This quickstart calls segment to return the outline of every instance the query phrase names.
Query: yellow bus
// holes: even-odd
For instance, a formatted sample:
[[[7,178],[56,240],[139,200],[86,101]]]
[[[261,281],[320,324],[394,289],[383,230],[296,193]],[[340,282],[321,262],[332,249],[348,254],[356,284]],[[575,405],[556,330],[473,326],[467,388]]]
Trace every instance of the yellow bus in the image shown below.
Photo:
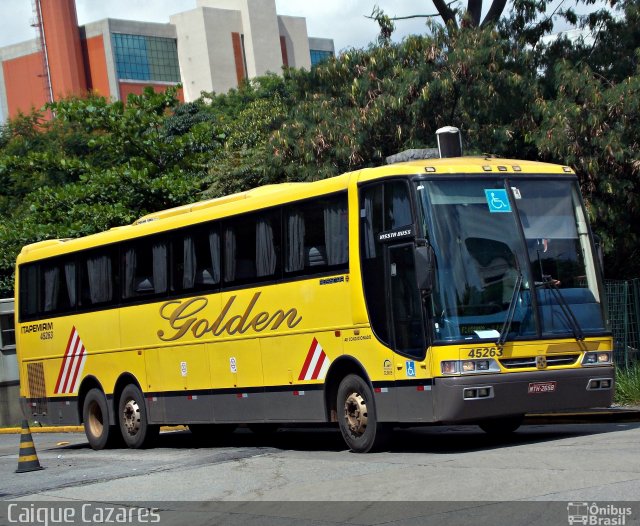
[[[136,449],[150,444],[162,424],[186,424],[195,433],[214,436],[237,426],[338,423],[347,446],[356,453],[379,448],[395,424],[475,423],[491,434],[515,431],[526,413],[610,406],[614,387],[611,334],[605,319],[599,261],[574,172],[566,166],[482,157],[458,157],[418,160],[362,170],[315,182],[273,185],[148,215],[130,225],[78,239],[45,241],[24,247],[16,262],[16,335],[24,410],[36,419],[55,424],[83,424],[91,447],[98,449],[120,442]]]

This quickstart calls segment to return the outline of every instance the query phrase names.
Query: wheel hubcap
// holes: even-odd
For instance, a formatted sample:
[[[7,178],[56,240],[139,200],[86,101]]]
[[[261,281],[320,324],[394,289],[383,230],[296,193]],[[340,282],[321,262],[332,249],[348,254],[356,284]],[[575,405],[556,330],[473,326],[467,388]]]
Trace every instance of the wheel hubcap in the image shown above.
[[[103,431],[103,416],[98,403],[96,402],[92,402],[89,407],[88,416],[88,423],[89,429],[91,433],[94,437],[100,437]]]
[[[122,416],[125,428],[129,435],[136,435],[140,429],[140,408],[138,404],[135,400],[131,399],[125,403]]]
[[[361,436],[366,430],[368,419],[368,415],[366,402],[362,396],[358,393],[351,393],[346,399],[344,408],[345,420],[350,431],[356,436]]]

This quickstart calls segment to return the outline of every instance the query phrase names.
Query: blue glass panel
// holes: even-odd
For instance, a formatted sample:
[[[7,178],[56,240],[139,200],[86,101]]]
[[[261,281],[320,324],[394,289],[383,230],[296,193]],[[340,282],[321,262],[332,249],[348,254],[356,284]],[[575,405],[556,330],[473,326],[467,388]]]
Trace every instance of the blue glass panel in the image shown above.
[[[169,38],[154,37],[113,33],[112,38],[118,78],[129,80],[156,81],[179,82],[180,78],[176,40]]]

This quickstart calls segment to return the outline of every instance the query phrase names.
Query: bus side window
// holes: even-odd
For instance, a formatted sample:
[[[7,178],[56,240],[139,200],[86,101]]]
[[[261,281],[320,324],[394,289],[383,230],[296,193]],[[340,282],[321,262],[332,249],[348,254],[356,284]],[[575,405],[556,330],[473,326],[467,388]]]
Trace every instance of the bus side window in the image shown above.
[[[284,266],[285,274],[290,276],[320,273],[346,268],[348,264],[348,225],[346,195],[341,194],[336,196],[312,200],[287,207],[284,212],[284,229],[285,237]]]
[[[217,288],[220,282],[221,270],[221,252],[219,228],[217,224],[211,224],[204,228],[192,228],[186,231],[183,236],[178,237],[173,246],[174,272],[174,288],[179,291],[201,290]]]
[[[41,277],[43,282],[40,288],[41,295],[40,304],[42,312],[47,313],[55,313],[68,311],[76,307],[76,266],[74,260],[56,258],[55,260],[45,262],[41,263]]]
[[[39,313],[39,273],[39,265],[35,263],[20,266],[20,314],[20,320],[29,319],[35,316]]]
[[[111,303],[116,299],[115,288],[117,265],[114,263],[115,258],[111,249],[102,249],[85,253],[79,258],[80,264],[81,288],[82,294],[80,300],[82,305],[86,306],[97,305],[101,305]]]
[[[122,299],[128,299],[143,295],[165,293],[168,287],[167,256],[167,245],[163,238],[157,238],[140,242],[123,245],[122,250],[124,262],[122,285]]]
[[[224,284],[248,284],[274,280],[279,277],[280,241],[280,211],[270,211],[265,213],[252,214],[238,217],[228,220],[225,224],[221,241],[223,252]]]

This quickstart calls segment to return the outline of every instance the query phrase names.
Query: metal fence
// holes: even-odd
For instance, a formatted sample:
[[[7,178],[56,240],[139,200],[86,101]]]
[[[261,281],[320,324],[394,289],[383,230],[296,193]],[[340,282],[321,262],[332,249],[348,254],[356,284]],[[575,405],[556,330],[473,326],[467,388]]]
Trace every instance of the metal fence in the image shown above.
[[[605,287],[608,315],[614,341],[614,356],[616,364],[627,366],[640,360],[640,278],[626,281],[616,280],[605,280]]]

